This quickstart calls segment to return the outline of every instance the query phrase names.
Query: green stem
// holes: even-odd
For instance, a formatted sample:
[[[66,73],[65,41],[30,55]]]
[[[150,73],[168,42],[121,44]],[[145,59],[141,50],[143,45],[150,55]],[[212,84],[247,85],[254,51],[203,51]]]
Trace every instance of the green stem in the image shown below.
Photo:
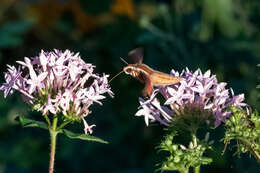
[[[50,127],[51,124],[50,121],[47,115],[45,113],[44,117]]]
[[[200,171],[200,166],[196,167],[194,167],[194,173],[199,173]]]
[[[197,147],[197,139],[195,133],[192,134],[192,140],[194,148],[195,147]]]
[[[186,169],[181,172],[183,173],[189,173],[189,169]]]
[[[243,144],[247,145],[248,148],[250,152],[255,158],[260,165],[260,154],[256,151],[255,151],[253,146],[252,143],[249,142],[245,140],[238,138]]]
[[[49,129],[51,140],[51,147],[50,156],[49,169],[49,173],[53,173],[54,169],[55,152],[56,148],[56,139],[58,132],[56,131],[58,119],[56,115],[53,119],[53,121],[52,125]]]
[[[57,131],[61,130],[61,129],[71,122],[73,120],[68,120],[64,122],[57,128]]]
[[[194,132],[193,134],[192,132],[192,136],[193,146],[196,148],[198,144],[197,145],[197,141],[196,132]],[[199,173],[200,171],[200,166],[196,166],[198,167],[194,167],[194,173]]]
[[[251,153],[255,158],[260,165],[260,156],[258,152],[256,151],[251,147],[249,147],[249,149]]]

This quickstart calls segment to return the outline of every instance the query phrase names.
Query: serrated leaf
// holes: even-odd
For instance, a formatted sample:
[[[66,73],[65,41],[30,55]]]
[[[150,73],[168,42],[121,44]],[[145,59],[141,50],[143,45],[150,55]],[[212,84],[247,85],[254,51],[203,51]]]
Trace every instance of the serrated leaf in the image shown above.
[[[24,116],[18,116],[18,121],[20,122],[23,127],[38,127],[44,129],[48,129],[48,125],[46,123],[38,121],[23,117]]]
[[[108,144],[108,142],[101,139],[97,137],[85,134],[79,134],[72,132],[68,130],[63,129],[63,133],[68,137],[72,139],[79,139],[89,141],[93,141],[102,143],[107,144]]]

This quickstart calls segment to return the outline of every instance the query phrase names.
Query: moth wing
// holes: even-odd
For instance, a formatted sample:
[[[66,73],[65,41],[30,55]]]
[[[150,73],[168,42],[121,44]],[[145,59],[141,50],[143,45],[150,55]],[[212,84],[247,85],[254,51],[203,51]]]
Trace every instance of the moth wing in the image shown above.
[[[142,92],[143,93],[143,97],[144,96],[148,95],[151,96],[153,89],[153,85],[151,79],[145,74],[141,72],[140,73],[137,78],[137,79],[143,83],[145,83],[145,87]]]
[[[128,54],[128,56],[135,65],[135,63],[138,64],[142,64],[144,51],[143,52],[143,48],[138,48],[131,50]]]
[[[150,97],[152,95],[153,87],[152,82],[146,82],[145,84],[145,88],[143,90],[143,96],[146,96],[148,94]]]
[[[145,83],[148,77],[142,72],[139,72],[137,76],[136,75],[136,79],[140,81],[141,83]]]
[[[152,73],[150,76],[151,80],[155,87],[156,86],[165,86],[174,84],[179,82],[185,79],[177,77],[176,77],[168,74],[156,71],[157,72]]]

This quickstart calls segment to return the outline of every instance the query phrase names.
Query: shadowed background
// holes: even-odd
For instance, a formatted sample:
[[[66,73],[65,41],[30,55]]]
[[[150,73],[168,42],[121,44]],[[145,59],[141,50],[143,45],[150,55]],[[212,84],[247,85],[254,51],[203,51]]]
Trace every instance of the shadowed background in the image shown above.
[[[259,72],[256,66],[260,59],[260,2],[256,0],[247,1],[237,0],[156,0],[37,0],[0,0],[0,82],[3,83],[3,73],[6,69],[6,64],[14,65],[16,61],[24,58],[38,55],[41,50],[50,51],[55,48],[63,50],[68,49],[79,53],[86,62],[95,64],[97,73],[106,73],[112,76],[121,71],[124,65],[118,57],[124,57],[128,61],[127,52],[136,47],[144,47],[144,63],[155,69],[168,73],[173,69],[180,71],[186,67],[192,70],[199,68],[205,72],[208,68],[217,76],[218,80],[227,82],[229,87],[233,88],[236,94],[245,93],[247,103],[255,109],[259,107],[257,88]],[[94,130],[94,135],[111,142],[107,145],[69,139],[62,135],[58,136],[55,172],[100,173],[152,173],[157,169],[156,165],[163,156],[154,149],[160,142],[165,132],[162,126],[156,124],[146,127],[142,117],[134,117],[139,105],[138,99],[144,86],[134,79],[124,74],[114,80],[111,85],[115,98],[108,98],[103,101],[104,107],[92,105],[92,113],[87,117],[87,121],[97,125]],[[14,119],[19,115],[27,115],[36,119],[41,119],[41,114],[34,112],[30,112],[29,106],[25,104],[17,93],[4,99],[1,91],[0,98],[0,173],[42,173],[48,171],[49,151],[49,137],[47,131],[39,129],[22,128]],[[241,159],[231,157],[235,153],[235,148],[226,151],[225,156],[220,155],[224,147],[220,140],[223,135],[223,127],[220,126],[217,130],[211,132],[211,139],[215,141],[215,148],[206,154],[214,159],[210,166],[202,166],[201,172],[246,172],[253,173],[259,171],[260,167],[254,159],[247,155],[242,155]],[[81,132],[82,124],[75,124],[72,128]]]

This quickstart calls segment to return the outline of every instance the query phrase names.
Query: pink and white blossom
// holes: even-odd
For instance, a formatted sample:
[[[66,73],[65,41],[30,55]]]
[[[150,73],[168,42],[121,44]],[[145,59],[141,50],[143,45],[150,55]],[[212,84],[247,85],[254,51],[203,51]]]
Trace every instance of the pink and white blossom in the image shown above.
[[[4,97],[16,90],[22,93],[24,100],[28,103],[33,105],[34,109],[41,112],[46,115],[53,114],[61,114],[69,119],[76,120],[83,120],[85,128],[85,133],[92,133],[92,128],[96,125],[88,125],[84,118],[90,113],[89,107],[94,103],[102,105],[101,100],[105,98],[104,94],[107,93],[113,98],[113,93],[108,84],[107,75],[105,74],[101,75],[94,73],[95,66],[89,63],[85,63],[81,58],[78,53],[76,54],[68,50],[63,51],[57,50],[49,52],[41,51],[39,55],[31,58],[25,57],[23,61],[17,61],[20,67],[16,68],[13,66],[7,65],[8,69],[5,73],[5,83],[0,88],[0,90],[4,90]]]
[[[192,72],[187,68],[180,73],[173,70],[170,73],[174,76],[181,77],[186,79],[176,84],[164,87],[155,89],[150,97],[146,99],[139,98],[140,106],[136,116],[144,116],[145,122],[148,127],[149,122],[157,121],[164,125],[169,126],[173,117],[177,115],[181,115],[186,111],[183,109],[188,109],[191,111],[195,109],[197,110],[199,109],[204,111],[208,115],[209,111],[215,120],[214,125],[216,127],[227,120],[231,113],[226,110],[229,106],[236,106],[240,108],[247,106],[247,104],[243,103],[244,99],[244,94],[242,94],[235,96],[232,88],[228,89],[225,88],[227,84],[223,82],[218,82],[216,76],[211,74],[210,70],[209,70],[203,74],[200,69],[199,69],[194,72]],[[161,103],[157,97],[158,95],[162,95],[165,100]]]

